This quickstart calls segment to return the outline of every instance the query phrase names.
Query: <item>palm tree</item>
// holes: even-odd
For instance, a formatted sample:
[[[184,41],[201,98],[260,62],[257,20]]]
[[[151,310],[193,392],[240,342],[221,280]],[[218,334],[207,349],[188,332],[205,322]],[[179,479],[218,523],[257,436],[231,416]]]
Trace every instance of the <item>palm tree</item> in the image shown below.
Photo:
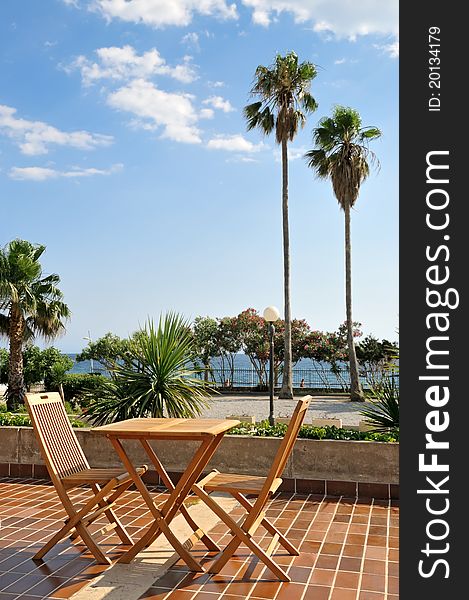
[[[98,388],[85,391],[82,398],[87,406],[85,413],[92,423],[100,425],[137,417],[167,417],[189,418],[198,416],[208,405],[212,393],[209,384],[200,377],[204,369],[194,366],[194,357],[197,351],[196,343],[188,322],[180,315],[173,313],[161,317],[157,326],[151,320],[129,340],[126,355],[124,361],[115,361],[110,368],[110,378],[102,378],[102,383]]]
[[[357,200],[362,182],[368,177],[371,165],[377,162],[375,154],[368,149],[368,142],[381,136],[381,131],[375,127],[362,127],[361,117],[357,111],[348,107],[336,106],[332,116],[321,119],[318,126],[313,132],[314,149],[306,153],[308,166],[313,169],[319,178],[331,180],[335,196],[345,216],[345,260],[346,282],[346,311],[347,337],[350,368],[350,386],[351,400],[365,401],[359,378],[353,334],[351,277],[351,251],[350,228],[351,209]]]
[[[64,322],[71,314],[63,299],[63,293],[56,287],[60,280],[59,275],[53,274],[43,277],[42,269],[39,260],[45,250],[45,246],[33,244],[27,241],[17,239],[12,241],[0,250],[0,312],[0,333],[9,338],[10,351],[9,360],[8,385],[6,394],[8,410],[14,410],[22,403],[25,390],[23,372],[23,346],[25,342],[32,341],[37,335],[51,340],[64,330]]]
[[[280,398],[293,398],[292,381],[291,321],[290,288],[290,264],[288,198],[288,142],[294,139],[300,127],[305,127],[306,115],[317,109],[317,103],[309,91],[311,83],[317,74],[315,65],[309,62],[298,63],[298,56],[292,51],[285,56],[277,55],[273,65],[266,67],[261,65],[257,67],[251,94],[261,100],[244,107],[248,130],[258,127],[266,136],[275,129],[276,142],[281,146],[282,174],[283,253],[284,257],[284,285],[285,355],[282,386],[279,394]]]

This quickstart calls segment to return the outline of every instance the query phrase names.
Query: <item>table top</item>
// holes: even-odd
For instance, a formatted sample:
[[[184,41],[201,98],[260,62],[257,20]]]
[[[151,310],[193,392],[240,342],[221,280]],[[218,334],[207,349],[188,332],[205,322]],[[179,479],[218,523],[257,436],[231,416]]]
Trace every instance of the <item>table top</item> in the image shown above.
[[[120,438],[124,438],[167,439],[199,439],[208,436],[215,436],[225,432],[241,423],[237,420],[222,419],[176,418],[134,418],[98,427],[92,428],[93,432],[111,437]]]

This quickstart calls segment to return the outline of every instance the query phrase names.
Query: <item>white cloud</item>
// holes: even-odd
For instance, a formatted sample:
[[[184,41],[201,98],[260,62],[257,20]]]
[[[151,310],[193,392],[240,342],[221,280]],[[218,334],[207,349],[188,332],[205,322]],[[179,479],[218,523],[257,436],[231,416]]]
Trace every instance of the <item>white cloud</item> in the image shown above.
[[[338,59],[334,60],[334,65],[340,65],[347,64],[352,65],[358,63],[358,60],[356,59],[352,59],[343,57],[343,58]]]
[[[208,81],[207,83],[209,87],[216,88],[220,88],[225,86],[225,83],[222,81]]]
[[[228,4],[226,0],[96,0],[92,0],[90,4],[91,8],[98,11],[108,20],[115,18],[134,23],[142,23],[157,28],[170,25],[185,26],[190,24],[194,15],[213,16],[224,20],[237,18],[236,4]]]
[[[147,129],[155,129],[163,126],[163,132],[161,137],[184,143],[201,143],[200,131],[197,127],[198,116],[192,102],[193,96],[186,94],[169,93],[159,89],[152,83],[143,79],[136,79],[125,86],[110,94],[107,99],[108,105],[116,109],[129,112],[137,118],[132,123]]]
[[[196,32],[190,32],[186,34],[185,34],[181,40],[181,43],[193,48],[198,51],[200,51],[199,36]]]
[[[236,155],[226,159],[226,163],[257,163],[260,161],[250,156]]]
[[[214,108],[222,111],[226,113],[231,112],[235,110],[229,101],[220,96],[212,96],[201,102],[205,105],[208,105]]]
[[[261,142],[258,144],[254,144],[239,134],[233,135],[218,135],[208,141],[207,146],[208,149],[223,150],[233,152],[241,152],[252,153],[257,152],[265,148],[265,144]]]
[[[121,170],[123,166],[120,162],[107,169],[73,167],[67,171],[62,171],[50,168],[40,167],[35,166],[31,167],[12,167],[9,172],[9,177],[16,180],[43,181],[50,179],[65,178],[79,178],[88,177],[96,175],[109,175]]]
[[[388,44],[379,45],[375,44],[374,46],[378,49],[386,53],[392,58],[398,58],[399,56],[399,40],[394,41]]]
[[[49,145],[67,146],[85,150],[93,149],[99,146],[109,146],[113,141],[113,137],[108,135],[96,134],[85,131],[64,132],[46,123],[39,121],[32,121],[16,117],[16,109],[5,105],[0,105],[0,131],[17,143],[22,153],[28,155],[34,155],[47,154],[49,150]]]
[[[155,48],[139,55],[133,47],[129,45],[121,47],[106,47],[100,48],[95,51],[98,58],[96,62],[91,61],[83,55],[79,56],[66,70],[78,69],[81,73],[83,84],[88,86],[102,79],[108,79],[120,81],[135,78],[146,78],[156,75],[166,75],[184,83],[190,83],[197,78],[196,72],[190,62],[192,57],[186,56],[182,64],[170,67]]]
[[[202,119],[212,119],[214,116],[214,110],[209,108],[203,108],[205,109],[201,109],[199,113],[199,117]]]
[[[385,3],[381,0],[362,0],[358,2],[350,0],[291,0],[242,0],[243,4],[253,10],[252,18],[255,23],[266,26],[278,15],[283,12],[291,14],[297,23],[312,23],[315,31],[330,31],[339,37],[354,38],[359,35],[373,34],[396,35],[398,30],[398,0],[389,0]]]

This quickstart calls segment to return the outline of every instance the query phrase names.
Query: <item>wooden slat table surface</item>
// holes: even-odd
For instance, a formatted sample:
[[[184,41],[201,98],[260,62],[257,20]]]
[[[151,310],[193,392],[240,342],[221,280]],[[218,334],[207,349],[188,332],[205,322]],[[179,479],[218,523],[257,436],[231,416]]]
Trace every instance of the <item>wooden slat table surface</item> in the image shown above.
[[[221,419],[202,419],[196,418],[192,419],[170,418],[135,418],[98,427],[92,429],[93,432],[111,437],[139,439],[137,438],[154,439],[194,439],[199,440],[206,436],[215,436],[225,432],[241,423],[237,420]]]

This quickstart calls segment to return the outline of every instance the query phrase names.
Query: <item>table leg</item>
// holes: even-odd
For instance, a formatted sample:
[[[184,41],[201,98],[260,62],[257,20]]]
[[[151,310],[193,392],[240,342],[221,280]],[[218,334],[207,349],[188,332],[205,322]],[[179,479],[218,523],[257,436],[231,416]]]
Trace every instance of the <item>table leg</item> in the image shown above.
[[[201,443],[194,456],[171,493],[161,510],[161,515],[164,519],[164,523],[170,523],[178,511],[184,500],[201,474],[203,470],[221,442],[224,434],[219,434],[218,436],[208,437]],[[128,563],[142,550],[158,538],[161,533],[165,533],[163,526],[159,527],[159,523],[156,519],[141,539],[126,553],[117,562]]]
[[[156,506],[150,493],[126,453],[120,441],[115,438],[110,438],[115,449],[151,512],[155,520],[150,529],[133,547],[118,560],[118,562],[128,563],[149,543],[141,543],[147,537],[150,530],[154,529],[154,533],[163,533],[173,547],[179,555],[186,563],[192,571],[203,572],[204,570],[199,563],[195,560],[187,549],[179,541],[169,528],[170,521],[166,522],[165,517],[162,513]],[[165,504],[165,507],[170,498]]]
[[[202,530],[192,518],[183,502],[180,506],[179,509],[186,521],[192,529],[197,539],[203,542],[207,549],[211,551],[218,552],[221,550],[220,548],[209,535]],[[141,443],[147,454],[152,462],[162,481],[166,487],[170,492],[176,488],[154,450],[147,440],[141,439]]]

